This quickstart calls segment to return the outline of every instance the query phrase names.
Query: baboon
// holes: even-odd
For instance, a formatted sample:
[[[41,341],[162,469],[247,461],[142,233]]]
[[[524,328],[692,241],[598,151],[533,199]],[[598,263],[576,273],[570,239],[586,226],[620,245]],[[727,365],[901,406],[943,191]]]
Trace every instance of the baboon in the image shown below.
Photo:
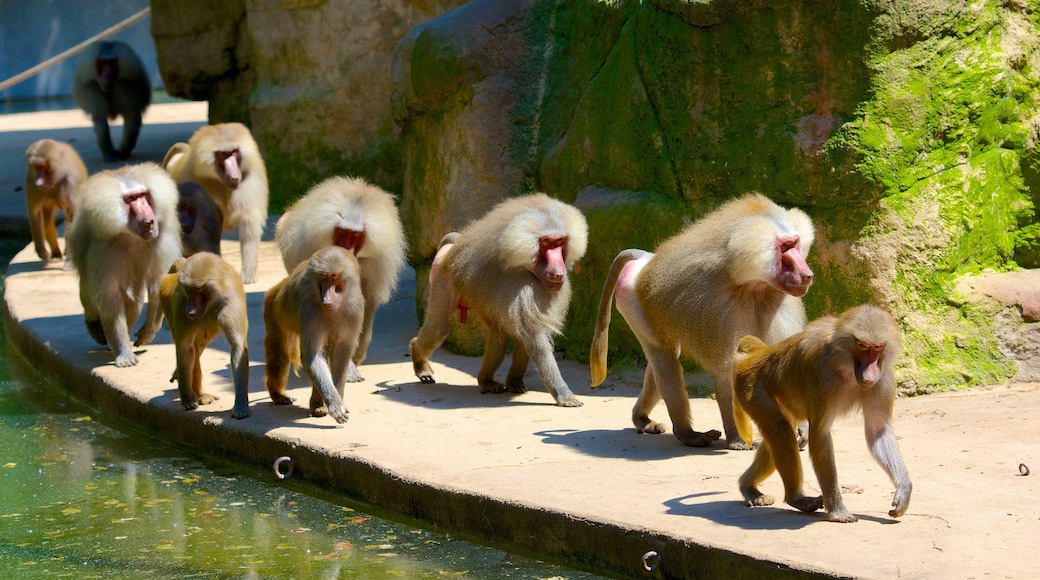
[[[586,251],[589,227],[578,209],[542,194],[533,194],[504,201],[459,233],[449,233],[442,241],[431,268],[429,293],[424,323],[416,337],[411,340],[410,349],[414,370],[421,382],[434,383],[429,357],[449,334],[449,318],[457,308],[464,323],[470,308],[479,316],[488,331],[483,361],[477,377],[482,393],[525,392],[523,377],[531,358],[544,385],[559,406],[574,407],[583,405],[563,379],[553,353],[553,336],[561,331],[569,306],[571,290],[567,273]],[[493,378],[510,340],[515,341],[512,361],[504,385]]]
[[[200,127],[187,143],[176,143],[168,151],[162,163],[177,183],[195,182],[202,186],[220,208],[225,232],[237,228],[241,247],[242,268],[241,273],[244,284],[255,283],[261,237],[267,219],[268,203],[268,182],[264,162],[257,145],[248,129],[240,123],[225,123]]]
[[[181,401],[185,410],[192,410],[219,398],[203,391],[200,358],[204,349],[218,334],[223,333],[230,347],[230,365],[235,391],[235,400],[232,412],[232,418],[241,419],[250,416],[248,401],[248,319],[244,287],[238,272],[217,255],[209,252],[198,252],[187,258],[177,258],[170,273],[163,276],[160,286],[161,305],[168,322],[175,347],[177,363],[175,374]]]
[[[138,361],[130,346],[129,328],[140,315],[146,296],[148,305],[144,323],[137,333],[134,347],[150,343],[162,321],[159,293],[160,280],[181,253],[180,228],[177,216],[177,189],[170,176],[154,163],[144,163],[99,173],[89,178],[82,188],[76,216],[70,239],[72,261],[79,275],[80,297],[89,334],[100,344],[107,344],[115,353],[115,366],[122,367],[136,365]]]
[[[864,305],[848,310],[838,317],[828,316],[809,323],[803,331],[769,346],[752,335],[741,339],[735,367],[735,391],[738,402],[758,425],[763,437],[752,464],[738,482],[747,506],[773,505],[773,498],[759,491],[758,486],[775,470],[779,471],[784,483],[786,503],[809,514],[823,507],[832,522],[853,522],[858,519],[844,507],[838,482],[830,430],[835,419],[859,407],[863,412],[867,444],[875,458],[896,486],[889,516],[901,517],[909,506],[912,484],[897,445],[891,422],[896,389],[893,367],[901,351],[899,329],[889,313],[875,306]],[[823,495],[819,497],[805,497],[802,487],[803,479],[794,423],[808,419],[809,452]],[[750,442],[749,425],[742,425],[742,429]]]
[[[203,251],[221,255],[220,243],[223,226],[223,217],[219,206],[212,200],[201,186],[193,182],[178,183],[178,213],[181,229],[183,252],[184,257],[188,257],[196,253]]]
[[[73,85],[73,96],[79,107],[91,116],[98,146],[106,163],[129,158],[136,144],[142,123],[143,114],[151,102],[151,86],[149,76],[141,59],[127,43],[115,40],[106,40],[92,44],[79,55],[76,62]],[[124,122],[120,147],[116,151],[110,136],[108,121],[121,116]]]
[[[616,294],[618,309],[640,342],[648,362],[643,387],[631,415],[639,433],[665,433],[666,427],[648,417],[655,404],[663,397],[677,438],[688,446],[707,446],[720,437],[719,431],[695,432],[679,356],[686,354],[711,373],[728,445],[733,450],[750,446],[737,430],[732,401],[732,367],[738,340],[749,333],[771,343],[801,330],[806,319],[801,299],[813,281],[813,273],[805,261],[815,234],[809,217],[799,209],[784,209],[760,194],[751,194],[729,201],[660,245],[655,254],[634,249],[621,252],[612,264],[602,293],[590,355],[592,386],[598,386],[606,377],[607,342],[612,300]]]
[[[372,326],[376,309],[389,300],[405,261],[405,239],[397,208],[392,195],[360,178],[332,177],[315,186],[287,210],[276,227],[276,238],[287,272],[292,272],[297,265],[307,260],[317,250],[330,245],[338,245],[352,252],[360,265],[362,291],[365,301],[365,313],[360,339],[348,372],[348,383],[364,380],[357,368],[365,359],[372,335]]]
[[[266,385],[273,403],[280,405],[292,404],[293,400],[287,396],[285,388],[291,363],[304,368],[312,386],[310,409],[313,416],[331,415],[338,423],[346,422],[348,411],[342,400],[349,364],[357,347],[364,313],[364,301],[361,291],[360,268],[353,254],[340,246],[327,246],[314,253],[309,261],[299,264],[288,277],[269,289],[265,296],[263,313],[265,325]]]
[[[68,254],[68,240],[79,190],[88,177],[87,169],[75,149],[68,144],[50,139],[41,139],[30,145],[26,152],[27,167],[26,178],[26,201],[31,235],[36,253],[44,262],[62,259],[62,252],[58,245],[55,221],[57,209],[65,213],[65,228],[66,254]]]

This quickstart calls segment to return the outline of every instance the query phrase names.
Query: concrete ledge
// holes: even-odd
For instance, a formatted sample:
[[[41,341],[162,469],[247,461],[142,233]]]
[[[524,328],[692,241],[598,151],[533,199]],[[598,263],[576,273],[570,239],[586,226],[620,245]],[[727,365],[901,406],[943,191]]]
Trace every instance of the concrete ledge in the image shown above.
[[[864,447],[860,417],[840,421],[834,433],[846,503],[861,522],[844,525],[827,522],[823,514],[803,515],[784,505],[752,509],[742,506],[735,480],[751,461],[751,453],[683,447],[673,436],[635,435],[628,418],[639,387],[611,379],[596,391],[588,387],[588,366],[563,361],[562,373],[586,405],[575,409],[556,408],[533,372],[526,378],[530,391],[522,395],[480,395],[474,377],[480,360],[439,351],[434,356],[437,385],[417,384],[406,355],[408,339],[415,333],[414,280],[404,280],[394,300],[377,313],[374,343],[362,371],[367,381],[346,387],[350,421],[339,427],[330,419],[309,417],[304,406],[272,406],[263,385],[262,292],[285,275],[276,248],[268,241],[261,250],[260,282],[246,287],[250,311],[251,418],[230,419],[233,390],[229,381],[227,344],[218,339],[205,352],[202,361],[206,389],[222,398],[193,412],[182,411],[173,382],[174,354],[166,328],[140,352],[138,367],[115,369],[110,353],[94,344],[84,329],[75,273],[38,262],[29,246],[12,260],[5,283],[4,310],[10,344],[36,368],[103,415],[167,441],[268,469],[276,458],[286,454],[297,462],[295,477],[450,530],[597,571],[636,577],[915,577],[1034,577],[1040,524],[1037,476],[1019,476],[1018,463],[1040,467],[1040,388],[1033,383],[897,401],[896,429],[915,487],[909,513],[898,521],[886,516],[893,487]],[[712,399],[691,400],[698,429],[719,428],[718,410]],[[290,377],[290,394],[305,405],[310,389],[304,378]],[[662,556],[653,573],[644,571],[642,556],[651,550]],[[224,256],[238,268],[238,242],[224,242]],[[778,476],[765,484],[767,492],[783,495]],[[807,455],[803,455],[810,489],[816,489]],[[654,414],[665,420],[663,405]]]

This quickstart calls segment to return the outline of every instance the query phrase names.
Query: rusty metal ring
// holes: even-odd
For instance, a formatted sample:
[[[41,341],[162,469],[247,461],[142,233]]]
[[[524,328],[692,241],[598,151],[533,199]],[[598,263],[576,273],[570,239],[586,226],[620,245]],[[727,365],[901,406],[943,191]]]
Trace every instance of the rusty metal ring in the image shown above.
[[[646,571],[653,571],[661,564],[662,560],[661,556],[656,551],[650,550],[642,556],[642,565]],[[651,559],[654,561],[651,563]]]
[[[276,477],[282,480],[291,477],[295,469],[295,461],[287,456],[282,456],[275,460],[273,464],[273,469]],[[282,465],[287,466],[283,472]]]
[[[1030,475],[1030,471],[1029,467],[1025,464],[1024,463],[1020,463],[1018,467],[1019,471],[1022,476],[1026,476]]]

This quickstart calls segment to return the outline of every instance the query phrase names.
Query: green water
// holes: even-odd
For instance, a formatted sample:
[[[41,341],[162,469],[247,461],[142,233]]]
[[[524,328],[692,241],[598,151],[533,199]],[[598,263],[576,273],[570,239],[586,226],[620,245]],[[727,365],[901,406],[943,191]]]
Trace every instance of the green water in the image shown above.
[[[241,469],[194,458],[183,452],[142,437],[125,434],[100,424],[51,386],[23,377],[13,381],[5,368],[0,386],[0,506],[0,569],[5,577],[189,578],[193,577],[368,578],[392,576],[408,578],[590,578],[594,576],[458,540],[448,535],[372,516],[343,501],[313,496]]]
[[[448,534],[370,515],[344,498],[316,495],[312,489],[275,479],[272,472],[252,472],[236,465],[192,456],[189,452],[103,425],[82,406],[8,356],[6,342],[0,341],[0,522],[0,576],[7,578],[384,578],[596,578],[600,577],[456,539]]]

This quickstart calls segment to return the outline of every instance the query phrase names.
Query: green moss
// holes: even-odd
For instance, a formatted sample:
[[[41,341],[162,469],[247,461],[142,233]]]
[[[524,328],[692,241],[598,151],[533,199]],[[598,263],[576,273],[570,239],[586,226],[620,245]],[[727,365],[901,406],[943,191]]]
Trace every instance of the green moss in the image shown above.
[[[431,260],[442,234],[451,228],[453,224],[438,224],[434,227],[429,227],[429,217],[442,215],[441,207],[449,197],[445,189],[451,181],[450,159],[444,157],[436,127],[441,122],[439,114],[419,116],[411,124],[409,131],[415,136],[410,139],[411,145],[405,149],[403,157],[404,175],[406,182],[402,187],[413,194],[402,199],[401,214],[404,230],[409,236],[409,260],[413,265],[426,260]]]
[[[402,187],[401,141],[397,136],[380,139],[372,139],[365,150],[352,157],[345,156],[341,150],[317,137],[309,138],[302,146],[290,151],[269,151],[265,158],[270,187],[269,212],[280,213],[310,188],[326,178],[337,175],[360,176],[393,193],[400,192]]]
[[[712,207],[727,199],[750,190],[761,191],[782,202],[811,201],[823,204],[837,197],[858,196],[855,190],[838,192],[830,181],[832,161],[823,150],[828,133],[854,117],[857,105],[868,96],[869,76],[862,58],[862,48],[868,40],[869,14],[857,1],[764,8],[747,5],[716,13],[719,23],[703,28],[691,26],[681,10],[643,8],[636,21],[635,38],[640,70],[670,150],[683,196],[697,209]]]
[[[414,47],[410,52],[412,60],[410,67],[411,76],[408,80],[415,95],[423,96],[409,104],[419,106],[423,112],[436,112],[443,111],[458,103],[468,101],[472,96],[472,85],[483,76],[479,68],[480,62],[460,58],[452,41],[437,34],[440,28],[421,28],[421,33],[416,36],[410,36],[408,40],[414,40]]]
[[[1014,233],[1018,216],[1009,210],[1023,193],[1020,176],[1012,169],[1018,165],[1016,152],[995,148],[975,156],[963,165],[940,173],[888,198],[889,205],[908,227],[923,230],[908,237],[898,263],[894,289],[903,313],[908,357],[913,363],[906,372],[904,389],[910,392],[923,392],[966,384],[983,384],[1005,380],[1015,372],[1015,366],[1000,351],[994,328],[994,314],[975,304],[950,305],[949,296],[958,277],[990,268],[1004,270],[1015,267],[1011,257],[1017,238]],[[928,206],[935,210],[935,221],[920,221]],[[924,230],[936,227],[943,229],[928,236]]]
[[[588,183],[622,190],[653,190],[679,199],[678,185],[670,153],[653,107],[640,77],[634,44],[633,23],[628,21],[602,67],[588,85],[564,138],[548,155],[541,165],[540,183],[544,189],[571,198]],[[612,119],[608,124],[602,121],[606,118]]]
[[[1003,355],[992,330],[993,322],[998,310],[997,306],[966,302],[958,309],[937,302],[944,297],[935,296],[933,315],[952,317],[948,331],[938,335],[910,328],[906,331],[904,339],[907,346],[907,358],[914,363],[900,368],[900,391],[904,394],[921,394],[968,386],[1002,382],[1015,374],[1017,366]]]
[[[854,150],[856,173],[880,186],[881,196],[900,221],[862,232],[866,238],[887,236],[898,241],[899,252],[888,300],[902,317],[908,357],[903,373],[906,391],[915,392],[1005,380],[1014,373],[1014,366],[1001,352],[994,332],[994,313],[976,304],[951,305],[948,298],[957,277],[987,269],[1000,271],[1016,268],[1015,256],[1036,255],[1037,235],[1035,205],[1025,180],[1036,178],[1022,168],[1034,164],[1029,140],[1038,80],[1009,67],[1005,52],[1007,27],[1000,25],[1012,14],[988,2],[951,20],[946,13],[936,16],[943,21],[923,26],[930,34],[891,51],[878,51],[873,58],[872,96],[859,105],[858,118],[845,126],[831,145]],[[851,285],[863,268],[845,270],[835,286]]]

